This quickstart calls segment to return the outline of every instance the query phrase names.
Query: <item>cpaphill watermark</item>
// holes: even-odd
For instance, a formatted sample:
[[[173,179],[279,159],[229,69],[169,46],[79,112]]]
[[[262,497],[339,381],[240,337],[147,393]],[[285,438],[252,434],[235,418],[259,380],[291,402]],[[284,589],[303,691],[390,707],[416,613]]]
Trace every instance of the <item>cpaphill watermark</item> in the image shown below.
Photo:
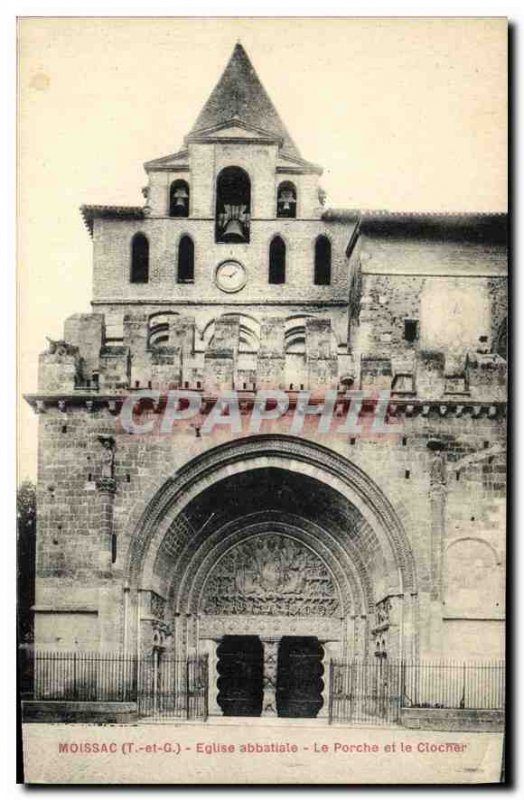
[[[323,395],[307,390],[292,393],[277,389],[262,389],[249,394],[232,390],[224,390],[213,396],[204,396],[200,391],[173,389],[166,392],[153,389],[143,389],[127,395],[120,408],[119,421],[123,432],[134,435],[169,435],[182,425],[190,425],[197,430],[197,435],[208,436],[219,430],[228,431],[232,434],[258,434],[277,423],[292,435],[301,435],[306,430],[321,434],[352,436],[398,436],[401,432],[401,425],[394,413],[389,389],[370,394],[359,390],[348,391],[342,394],[335,389],[326,391]]]

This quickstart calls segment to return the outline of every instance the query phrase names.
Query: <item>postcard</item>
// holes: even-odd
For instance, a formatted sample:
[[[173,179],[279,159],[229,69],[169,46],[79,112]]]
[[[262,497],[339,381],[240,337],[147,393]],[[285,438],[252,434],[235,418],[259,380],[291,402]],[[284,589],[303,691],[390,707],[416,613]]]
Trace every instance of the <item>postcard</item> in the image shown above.
[[[19,19],[19,424],[18,667],[25,782],[32,784],[480,784],[504,781],[507,332],[507,20],[503,18],[107,18],[25,17]]]

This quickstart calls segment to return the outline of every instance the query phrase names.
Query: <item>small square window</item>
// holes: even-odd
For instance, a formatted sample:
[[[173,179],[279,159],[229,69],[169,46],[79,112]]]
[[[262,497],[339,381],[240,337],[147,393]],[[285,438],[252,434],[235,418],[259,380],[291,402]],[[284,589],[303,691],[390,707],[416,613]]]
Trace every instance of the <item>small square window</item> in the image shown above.
[[[408,319],[404,319],[404,339],[409,342],[413,342],[417,340],[418,336],[418,320]]]

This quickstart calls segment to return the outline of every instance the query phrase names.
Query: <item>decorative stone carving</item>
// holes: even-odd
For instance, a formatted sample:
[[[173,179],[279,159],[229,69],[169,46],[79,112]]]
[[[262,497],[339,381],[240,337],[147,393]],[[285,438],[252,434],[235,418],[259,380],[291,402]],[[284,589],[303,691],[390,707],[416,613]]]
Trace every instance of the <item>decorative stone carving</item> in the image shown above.
[[[279,644],[278,640],[263,640],[264,652],[263,679],[263,695],[262,716],[277,716],[276,692],[277,686],[278,658],[278,648]]]
[[[374,654],[376,658],[382,659],[383,658],[387,658],[387,649],[386,638],[384,635],[377,637],[375,644]]]
[[[220,616],[203,615],[199,622],[199,637],[220,639],[223,635],[254,635],[264,638],[274,636],[317,636],[318,640],[342,641],[344,621],[337,617],[313,617],[286,616],[257,616],[231,615]]]
[[[172,634],[171,628],[167,623],[160,621],[154,621],[152,624],[152,644],[153,650],[163,650],[166,648],[168,639]]]
[[[165,609],[166,603],[165,599],[156,593],[151,591],[151,612],[152,616],[160,620],[164,619],[165,613]]]
[[[190,538],[195,533],[189,521],[183,513],[180,513],[173,522],[164,539],[161,546],[161,550],[171,559],[175,560],[178,556],[184,546]]]
[[[292,538],[279,534],[264,534],[243,541],[228,551],[211,572],[204,587],[202,611],[207,614],[240,614],[293,616],[297,615],[332,616],[339,613],[339,603],[332,575],[324,564],[314,552]]]
[[[445,452],[442,443],[437,440],[429,440],[427,446],[431,453],[430,466],[430,489],[439,488],[446,485],[446,463]]]
[[[116,493],[116,481],[112,478],[102,477],[96,480],[96,487],[99,491],[103,492],[107,492],[111,494]]]
[[[446,456],[443,443],[438,440],[429,440],[427,446],[431,453],[430,462],[430,488],[429,493],[431,513],[430,567],[431,571],[431,597],[435,600],[439,599],[441,594],[443,545],[445,535],[446,499],[447,480],[446,467]]]
[[[378,658],[386,658],[388,651],[388,632],[390,625],[390,614],[392,607],[391,598],[387,597],[376,604],[376,623],[371,632],[374,639],[374,655]]]
[[[302,464],[306,464],[308,473],[327,483],[332,478],[342,482],[349,490],[365,500],[369,508],[373,509],[379,527],[390,542],[402,580],[404,591],[413,591],[416,585],[414,556],[403,523],[389,502],[375,484],[349,460],[317,444],[284,436],[264,434],[260,436],[244,437],[240,442],[236,440],[210,450],[196,457],[178,470],[176,480],[171,480],[151,501],[146,510],[137,507],[129,523],[134,531],[127,558],[126,570],[130,584],[136,584],[140,572],[143,568],[146,549],[158,531],[159,514],[175,507],[186,490],[198,488],[204,478],[207,486],[214,471],[230,466],[234,472],[236,462],[241,459],[244,464],[263,458],[268,466],[276,459],[281,466],[282,459],[291,459],[300,471]],[[409,510],[404,513],[409,517]]]
[[[114,494],[116,491],[116,482],[114,478],[114,469],[115,441],[112,436],[100,435],[98,439],[102,446],[102,451],[100,472],[99,476],[96,480],[96,486],[99,491],[108,492]]]
[[[376,608],[376,625],[375,630],[378,628],[382,629],[383,628],[389,627],[390,621],[391,601],[389,597],[386,597],[385,599],[377,603]]]
[[[47,337],[48,343],[48,353],[51,354],[61,356],[72,355],[76,355],[78,352],[78,348],[68,343],[64,340],[54,340]]]
[[[101,444],[103,448],[102,458],[101,475],[102,478],[106,478],[113,479],[114,477],[115,442],[113,436],[101,435],[98,436],[98,440]]]

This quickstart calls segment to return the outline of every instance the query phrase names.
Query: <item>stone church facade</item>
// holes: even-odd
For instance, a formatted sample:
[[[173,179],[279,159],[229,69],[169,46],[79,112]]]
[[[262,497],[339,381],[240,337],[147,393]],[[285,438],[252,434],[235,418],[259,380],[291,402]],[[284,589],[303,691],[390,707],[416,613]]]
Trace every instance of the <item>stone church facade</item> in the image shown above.
[[[82,212],[93,246],[93,311],[66,319],[63,337],[40,356],[38,392],[27,397],[39,416],[37,568],[35,615],[35,647],[57,651],[209,653],[213,680],[222,647],[233,642],[249,650],[256,639],[264,649],[265,670],[275,670],[283,640],[319,643],[324,657],[375,659],[503,659],[506,484],[506,220],[504,215],[391,213],[327,208],[320,184],[321,167],[304,160],[261,84],[242,46],[237,45],[219,82],[178,152],[145,164],[144,204],[136,207],[84,206]],[[320,430],[315,413],[294,433],[291,419],[305,392],[333,399],[331,429]],[[162,424],[168,390],[186,391],[200,398],[198,414],[166,431]],[[236,392],[242,430],[223,422],[207,435],[205,418],[222,391]],[[288,409],[253,429],[248,422],[260,390],[284,394]],[[378,397],[387,398],[389,433],[376,433],[370,426]],[[134,413],[144,432],[129,432],[120,420],[124,402],[136,396]],[[355,399],[361,400],[361,430],[340,431]]]

